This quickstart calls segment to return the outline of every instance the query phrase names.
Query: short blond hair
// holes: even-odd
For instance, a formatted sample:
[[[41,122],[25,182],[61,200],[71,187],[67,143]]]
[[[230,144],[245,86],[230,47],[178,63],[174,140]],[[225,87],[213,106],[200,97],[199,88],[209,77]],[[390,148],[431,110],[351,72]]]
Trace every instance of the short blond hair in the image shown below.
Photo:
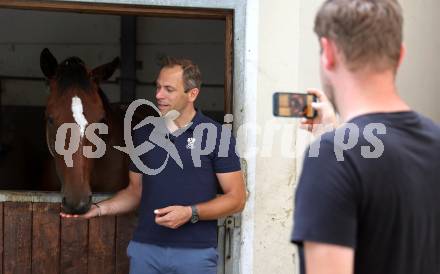
[[[354,71],[364,67],[369,66],[376,70],[383,70],[391,68],[396,70],[399,62],[403,33],[402,27],[403,23],[402,8],[396,0],[327,0],[321,7],[315,19],[315,25],[314,30],[319,38],[324,37],[329,39],[334,42],[342,54],[345,62],[349,69]]]

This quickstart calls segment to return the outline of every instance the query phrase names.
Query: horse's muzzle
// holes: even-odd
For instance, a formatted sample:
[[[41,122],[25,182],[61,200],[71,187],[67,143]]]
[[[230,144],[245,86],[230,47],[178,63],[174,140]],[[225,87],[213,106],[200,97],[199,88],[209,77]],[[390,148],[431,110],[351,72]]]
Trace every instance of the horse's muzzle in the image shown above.
[[[62,212],[68,214],[78,214],[78,215],[86,213],[90,208],[92,203],[92,196],[89,196],[87,200],[85,201],[80,200],[79,202],[74,202],[70,201],[64,197],[62,199]]]

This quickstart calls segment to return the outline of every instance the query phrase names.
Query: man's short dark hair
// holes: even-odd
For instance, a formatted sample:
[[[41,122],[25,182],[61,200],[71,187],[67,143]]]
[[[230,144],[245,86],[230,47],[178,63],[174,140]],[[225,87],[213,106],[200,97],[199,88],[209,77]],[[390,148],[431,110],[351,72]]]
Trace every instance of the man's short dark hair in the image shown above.
[[[314,29],[319,38],[323,37],[327,38],[336,43],[343,56],[345,63],[349,69],[353,71],[366,66],[370,66],[375,70],[382,70],[392,68],[397,69],[400,57],[400,53],[403,36],[402,31],[403,19],[402,10],[397,0],[327,0],[321,7],[315,19],[315,25]]]
[[[198,88],[200,91],[202,81],[201,80],[201,73],[198,66],[188,59],[178,58],[167,56],[161,59],[161,68],[179,66],[183,69],[183,79],[185,93],[194,88]]]

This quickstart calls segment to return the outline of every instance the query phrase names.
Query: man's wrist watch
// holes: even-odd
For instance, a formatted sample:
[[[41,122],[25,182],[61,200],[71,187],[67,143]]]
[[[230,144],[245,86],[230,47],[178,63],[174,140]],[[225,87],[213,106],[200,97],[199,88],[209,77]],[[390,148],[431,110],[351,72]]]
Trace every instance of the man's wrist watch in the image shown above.
[[[190,218],[191,223],[197,223],[199,221],[199,217],[197,207],[194,205],[192,205],[191,208],[192,213],[191,220]]]

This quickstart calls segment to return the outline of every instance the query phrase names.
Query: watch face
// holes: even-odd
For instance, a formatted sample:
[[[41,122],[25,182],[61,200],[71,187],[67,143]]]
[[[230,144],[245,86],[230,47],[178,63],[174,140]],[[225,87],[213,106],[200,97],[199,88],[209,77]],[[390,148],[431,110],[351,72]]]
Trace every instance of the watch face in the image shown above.
[[[191,219],[191,222],[194,223],[198,222],[199,221],[199,217],[197,215],[193,215]]]

